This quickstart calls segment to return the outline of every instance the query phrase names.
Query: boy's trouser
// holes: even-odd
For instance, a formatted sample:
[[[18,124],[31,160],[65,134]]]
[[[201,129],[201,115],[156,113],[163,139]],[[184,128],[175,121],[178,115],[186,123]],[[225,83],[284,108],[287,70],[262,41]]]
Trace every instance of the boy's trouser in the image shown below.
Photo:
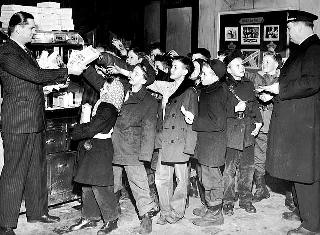
[[[221,204],[222,204],[224,188],[223,182],[223,178],[219,167],[211,167],[203,165],[201,165],[201,181],[203,186],[205,190],[205,199],[207,206],[215,206]]]
[[[257,170],[261,175],[265,175],[265,165],[266,159],[267,141],[267,133],[259,133],[255,139],[254,158],[255,166],[255,170]]]
[[[155,180],[159,197],[160,210],[162,215],[167,215],[172,212],[176,217],[181,218],[184,216],[185,212],[187,196],[188,176],[188,169],[187,162],[183,163],[176,163],[172,164],[168,163],[162,163],[160,162],[157,167],[155,176]],[[175,172],[177,185],[173,193],[173,178]]]
[[[113,191],[113,186],[100,186],[82,185],[82,198],[83,204],[82,211],[82,215],[85,219],[96,220],[100,220],[101,216],[105,223],[116,219],[120,216],[119,211],[119,205]]]
[[[252,202],[252,195],[251,190],[254,171],[254,146],[250,146],[243,149],[243,151],[235,149],[227,148],[226,157],[225,169],[223,174],[224,188],[224,203],[233,203],[235,198],[235,175],[238,168],[239,172],[238,183],[237,189],[238,188],[239,199],[241,203]]]
[[[139,216],[142,216],[151,210],[151,209],[156,208],[156,205],[150,195],[150,190],[146,170],[143,164],[139,165],[126,165],[122,166],[118,165],[113,167],[113,168],[116,172],[120,172],[120,169],[114,169],[117,168],[121,168],[123,167],[126,172],[130,188],[134,197],[139,214]],[[115,181],[115,187],[119,188],[121,188],[118,184],[120,183]]]

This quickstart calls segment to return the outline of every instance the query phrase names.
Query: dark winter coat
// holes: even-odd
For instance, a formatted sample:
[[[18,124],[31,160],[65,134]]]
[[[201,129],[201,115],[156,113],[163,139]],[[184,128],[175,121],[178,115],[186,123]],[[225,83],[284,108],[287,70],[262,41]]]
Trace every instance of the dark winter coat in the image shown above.
[[[113,185],[113,173],[112,169],[113,149],[111,138],[107,139],[101,139],[91,138],[98,133],[108,133],[113,127],[116,121],[118,114],[117,109],[111,104],[102,102],[98,107],[95,115],[89,123],[77,124],[73,129],[71,133],[72,140],[84,140],[79,143],[77,160],[75,170],[75,176],[74,181],[84,184],[92,185],[105,186]],[[90,141],[92,147],[89,151],[84,148],[84,141],[86,140]]]
[[[192,125],[187,124],[185,121],[185,117],[181,111],[182,104],[188,112],[189,111],[194,114],[198,113],[197,112],[197,93],[194,87],[192,87],[193,83],[191,80],[184,80],[179,87],[175,93],[170,97],[168,102],[166,106],[165,115],[162,125],[162,130],[158,137],[161,146],[160,147],[161,160],[164,162],[185,162],[189,160],[190,156],[194,154],[194,150],[196,142],[196,132],[192,130]]]
[[[272,176],[292,181],[307,183],[311,183],[320,180],[320,95],[319,91],[320,87],[320,41],[317,35],[313,35],[305,40],[298,48],[296,52],[291,54],[281,70],[279,81],[279,94],[275,100],[273,112],[270,125],[266,167]]]
[[[260,111],[259,110],[259,105],[255,95],[253,83],[249,80],[244,77],[239,81],[234,80],[230,74],[226,83],[229,90],[228,94],[230,103],[231,104],[228,109],[227,128],[227,147],[240,150],[243,150],[243,148],[248,147],[254,145],[255,140],[253,135],[250,134],[255,128],[255,123],[263,123]],[[234,108],[239,102],[239,101],[231,91],[232,89],[234,92],[241,100],[246,101],[246,108],[244,112],[244,118],[241,119],[237,118],[237,114],[235,113]]]
[[[227,141],[226,136],[227,105],[228,105],[227,94],[227,89],[220,81],[211,85],[202,88],[200,93],[199,100],[198,113],[195,118],[193,125],[193,130],[197,131],[197,142],[195,150],[195,158],[197,158],[200,164],[212,167],[216,167],[224,165],[225,161],[226,145]]]
[[[112,139],[114,146],[114,163],[122,165],[141,165],[145,161],[151,161],[154,145],[156,129],[158,103],[156,99],[150,94],[144,86],[140,91],[129,96],[128,100],[124,102],[113,132]]]

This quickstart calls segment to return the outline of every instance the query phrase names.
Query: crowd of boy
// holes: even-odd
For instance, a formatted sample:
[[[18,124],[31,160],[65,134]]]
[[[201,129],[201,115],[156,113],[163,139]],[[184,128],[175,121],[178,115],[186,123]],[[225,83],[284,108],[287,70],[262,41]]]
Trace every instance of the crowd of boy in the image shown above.
[[[291,41],[301,46],[291,54],[283,69],[281,55],[269,51],[264,54],[261,71],[251,73],[245,70],[241,50],[229,50],[219,54],[219,59],[212,59],[208,49],[199,48],[186,57],[177,55],[175,51],[164,53],[158,45],[153,45],[147,53],[136,47],[126,50],[119,40],[112,41],[122,56],[106,51],[102,53],[98,60],[88,66],[77,65],[58,71],[47,71],[47,81],[64,80],[67,72],[78,75],[82,73],[84,78],[101,96],[88,113],[82,112],[81,122],[72,128],[71,137],[80,141],[74,181],[82,185],[82,218],[70,227],[70,231],[94,227],[101,218],[104,223],[97,234],[107,234],[116,229],[121,212],[118,194],[122,187],[122,172],[125,171],[141,223],[136,232],[141,234],[152,233],[152,218],[159,212],[156,223],[162,225],[176,223],[184,217],[188,202],[188,186],[190,182],[190,160],[195,160],[202,206],[192,211],[197,217],[191,222],[197,226],[216,226],[224,223],[223,215],[232,216],[235,202],[239,199],[239,207],[250,213],[257,213],[254,203],[270,197],[265,181],[266,168],[274,176],[293,182],[296,190],[296,205],[292,200],[288,203],[292,212],[283,216],[287,219],[297,219],[303,221],[299,228],[291,230],[287,234],[317,234],[320,230],[319,149],[317,143],[320,137],[320,125],[316,117],[320,116],[319,100],[320,78],[319,64],[320,46],[319,38],[312,32],[313,22],[317,17],[309,13],[292,11],[287,22]],[[16,138],[21,138],[21,144],[29,139],[40,142],[43,132],[35,129],[28,138],[21,133],[13,134],[4,121],[4,140],[5,162],[3,173],[0,179],[0,234],[12,235],[17,222],[17,214],[7,217],[17,211],[9,211],[7,204],[13,188],[10,183],[9,152],[9,140],[15,143]],[[18,18],[21,22],[11,22],[12,37],[9,43],[14,44],[33,67],[32,75],[36,76],[41,71],[28,55],[28,51],[21,46],[19,35],[23,33],[32,35],[34,23],[31,14],[19,13]],[[5,89],[4,106],[10,97],[8,77],[41,85],[46,81],[33,80],[15,72],[11,72],[9,51],[1,47],[0,76]],[[42,205],[40,213],[27,205],[28,222],[55,222],[60,219],[48,214],[47,205]],[[310,142],[303,148],[298,133],[289,132],[298,128],[298,124],[305,126],[299,130]],[[285,124],[280,117],[285,115],[282,110],[291,114],[291,119]],[[38,178],[37,183],[44,184],[40,176],[44,170],[38,169],[34,171]],[[22,186],[15,203],[18,204],[24,190]],[[252,193],[253,181],[256,186],[256,193]],[[312,197],[312,206],[308,205],[308,197]],[[285,144],[281,135],[286,135]],[[27,98],[18,102],[29,102]],[[296,156],[292,160],[290,154]],[[294,145],[302,147],[297,149]]]

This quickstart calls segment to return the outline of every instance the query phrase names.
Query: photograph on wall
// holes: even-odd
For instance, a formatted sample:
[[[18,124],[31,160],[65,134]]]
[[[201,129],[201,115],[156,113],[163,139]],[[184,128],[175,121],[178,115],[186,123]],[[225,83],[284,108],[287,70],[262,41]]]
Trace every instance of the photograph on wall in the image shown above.
[[[238,41],[238,27],[225,27],[225,41]]]
[[[260,25],[241,25],[241,44],[246,45],[259,45],[260,43]]]
[[[265,25],[264,28],[264,41],[279,41],[279,25]]]
[[[243,55],[243,64],[246,68],[255,69],[259,69],[260,67],[260,50],[258,49],[242,49],[241,51]]]

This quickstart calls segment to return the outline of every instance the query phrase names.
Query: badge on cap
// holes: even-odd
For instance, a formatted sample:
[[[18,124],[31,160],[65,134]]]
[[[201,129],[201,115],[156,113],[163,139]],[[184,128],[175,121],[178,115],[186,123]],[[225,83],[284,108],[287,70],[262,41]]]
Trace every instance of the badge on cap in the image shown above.
[[[310,22],[312,23],[313,21],[318,19],[318,16],[315,15],[311,13],[303,11],[295,10],[289,10],[288,12],[288,16],[287,23],[294,21],[305,21]]]

